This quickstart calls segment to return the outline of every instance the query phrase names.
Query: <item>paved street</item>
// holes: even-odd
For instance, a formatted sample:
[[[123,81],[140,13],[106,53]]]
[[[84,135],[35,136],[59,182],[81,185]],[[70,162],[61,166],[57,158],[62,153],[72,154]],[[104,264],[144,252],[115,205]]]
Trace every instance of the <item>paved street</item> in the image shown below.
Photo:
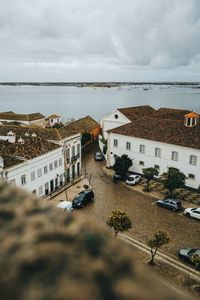
[[[88,175],[91,174],[91,182],[95,195],[95,202],[85,207],[84,209],[78,210],[74,213],[81,214],[90,215],[102,222],[105,222],[112,210],[120,208],[125,210],[132,220],[133,228],[129,232],[129,234],[138,239],[144,241],[158,230],[163,230],[167,231],[171,239],[170,244],[165,249],[176,256],[178,249],[185,246],[200,247],[200,223],[198,220],[190,219],[178,213],[175,213],[164,208],[158,207],[155,204],[155,199],[137,192],[131,191],[125,186],[119,183],[117,184],[113,183],[111,178],[107,177],[102,170],[103,162],[95,162],[93,158],[93,153],[91,152],[85,159],[83,163],[84,168],[86,164],[86,171]]]

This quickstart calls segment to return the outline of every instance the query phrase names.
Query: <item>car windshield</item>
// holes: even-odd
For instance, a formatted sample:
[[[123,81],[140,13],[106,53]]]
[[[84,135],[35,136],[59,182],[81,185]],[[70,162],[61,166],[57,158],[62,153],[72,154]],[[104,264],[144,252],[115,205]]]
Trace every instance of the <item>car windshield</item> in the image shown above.
[[[191,249],[188,253],[188,255],[191,255],[195,253],[196,251],[196,249]]]
[[[134,181],[135,179],[135,177],[129,177],[128,180],[130,181]]]
[[[79,194],[75,197],[74,202],[77,203],[78,203],[82,201],[84,197],[84,194]]]

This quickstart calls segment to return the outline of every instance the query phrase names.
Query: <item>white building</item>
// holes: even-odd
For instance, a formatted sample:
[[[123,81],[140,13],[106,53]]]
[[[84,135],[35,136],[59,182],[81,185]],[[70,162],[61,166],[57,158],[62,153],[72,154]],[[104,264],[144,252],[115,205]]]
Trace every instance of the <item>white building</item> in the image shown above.
[[[13,126],[11,132],[11,126],[0,126],[0,148],[1,164],[0,168],[1,176],[5,178],[9,181],[17,185],[37,194],[39,196],[47,195],[53,192],[63,185],[72,181],[81,174],[81,150],[80,139],[81,135],[78,133],[70,133],[65,130],[65,128],[60,132],[44,129],[43,130]]]
[[[144,105],[143,107],[129,108],[117,110],[103,118],[102,123],[102,133],[107,139],[107,143],[108,147],[106,155],[107,167],[114,166],[115,157],[125,154],[133,161],[133,166],[129,169],[131,171],[142,174],[143,168],[154,167],[158,169],[160,174],[167,171],[170,168],[175,168],[181,171],[187,176],[186,185],[196,189],[200,186],[200,174],[199,170],[200,164],[200,133],[199,115],[195,113],[189,113],[188,111],[162,108],[157,111]],[[122,125],[126,118],[128,119],[126,124]],[[101,141],[99,146],[103,147]],[[125,110],[125,115],[121,112]]]
[[[40,113],[22,114],[17,114],[11,111],[7,112],[1,112],[0,115],[0,122],[3,123],[16,123],[24,125],[35,125],[43,127],[45,127],[45,116]]]
[[[47,118],[49,123],[49,126],[52,127],[57,124],[60,124],[61,122],[61,116],[54,114],[51,115]]]

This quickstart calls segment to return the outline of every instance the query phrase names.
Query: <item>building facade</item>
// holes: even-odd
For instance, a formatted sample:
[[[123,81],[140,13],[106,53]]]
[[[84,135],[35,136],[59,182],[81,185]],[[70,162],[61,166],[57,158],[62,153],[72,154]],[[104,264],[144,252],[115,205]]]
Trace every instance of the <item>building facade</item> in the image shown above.
[[[59,134],[59,139],[54,136],[47,135],[48,138],[55,139],[51,141],[40,137],[38,133],[31,132],[32,128],[27,132],[25,129],[24,132],[20,131],[20,137],[18,131],[9,131],[6,136],[4,127],[0,136],[1,175],[1,177],[20,187],[24,188],[40,197],[49,195],[64,185],[74,181],[73,180],[81,175],[81,135],[65,133]]]
[[[195,113],[181,110],[162,108],[157,111],[146,106],[142,107],[136,107],[117,110],[108,115],[101,120],[102,128],[102,135],[106,137],[107,143],[106,162],[108,167],[113,167],[116,157],[125,154],[133,161],[133,165],[130,169],[130,171],[142,174],[144,168],[153,167],[157,168],[160,174],[167,172],[169,168],[174,168],[182,172],[187,176],[186,185],[191,188],[198,189],[200,185],[200,175],[199,171],[200,165],[200,133],[199,115]],[[101,138],[99,144],[103,150],[103,144]],[[122,114],[124,109],[125,115]],[[125,125],[121,123],[126,122]]]

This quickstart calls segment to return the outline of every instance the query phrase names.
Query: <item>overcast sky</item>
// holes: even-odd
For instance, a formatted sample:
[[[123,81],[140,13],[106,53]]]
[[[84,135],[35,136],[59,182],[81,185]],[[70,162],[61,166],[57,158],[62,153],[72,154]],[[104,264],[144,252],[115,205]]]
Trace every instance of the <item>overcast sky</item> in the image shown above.
[[[181,81],[200,81],[200,0],[0,0],[0,81],[170,81],[174,80]]]

